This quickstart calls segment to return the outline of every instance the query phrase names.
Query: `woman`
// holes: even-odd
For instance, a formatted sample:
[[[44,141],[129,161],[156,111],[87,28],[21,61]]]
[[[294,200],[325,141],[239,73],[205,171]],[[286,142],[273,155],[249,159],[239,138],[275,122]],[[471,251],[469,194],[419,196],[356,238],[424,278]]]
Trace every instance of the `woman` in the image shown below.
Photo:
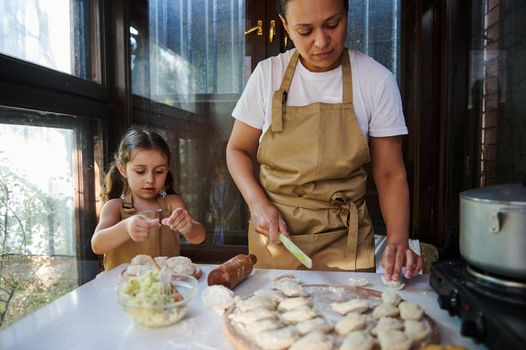
[[[365,204],[366,178],[365,164],[371,161],[381,208],[387,228],[388,243],[382,259],[386,280],[399,280],[401,268],[405,266],[405,277],[410,278],[420,270],[423,260],[408,248],[409,194],[401,147],[401,135],[407,133],[398,88],[392,74],[384,67],[365,55],[344,48],[347,29],[348,0],[282,0],[280,18],[296,48],[263,61],[258,64],[232,114],[236,119],[227,148],[227,163],[233,178],[250,208],[249,250],[258,256],[258,267],[295,269],[301,266],[278,242],[278,233],[289,235],[294,242],[313,259],[313,270],[336,270],[374,271],[374,244],[373,229]],[[257,173],[253,171],[256,158],[259,165]]]

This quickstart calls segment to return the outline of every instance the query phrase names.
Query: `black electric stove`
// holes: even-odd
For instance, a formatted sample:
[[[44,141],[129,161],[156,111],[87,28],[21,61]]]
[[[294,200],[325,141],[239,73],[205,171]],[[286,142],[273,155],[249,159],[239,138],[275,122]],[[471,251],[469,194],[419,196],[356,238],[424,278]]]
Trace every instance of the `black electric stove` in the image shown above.
[[[430,285],[438,294],[438,302],[441,308],[447,310],[451,316],[458,316],[461,320],[461,334],[472,338],[479,343],[484,343],[489,349],[526,349],[526,281],[513,280],[484,272],[475,268],[460,259],[453,261],[438,261],[433,264],[431,270]]]

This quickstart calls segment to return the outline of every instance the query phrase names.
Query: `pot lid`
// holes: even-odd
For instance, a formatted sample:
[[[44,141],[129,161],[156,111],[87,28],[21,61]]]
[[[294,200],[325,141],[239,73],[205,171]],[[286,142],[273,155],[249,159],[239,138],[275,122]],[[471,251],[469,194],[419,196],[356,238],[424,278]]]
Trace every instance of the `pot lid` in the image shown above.
[[[460,193],[460,197],[472,200],[479,201],[497,203],[505,204],[526,205],[526,187],[522,184],[504,184],[500,185],[496,185],[468,190]]]

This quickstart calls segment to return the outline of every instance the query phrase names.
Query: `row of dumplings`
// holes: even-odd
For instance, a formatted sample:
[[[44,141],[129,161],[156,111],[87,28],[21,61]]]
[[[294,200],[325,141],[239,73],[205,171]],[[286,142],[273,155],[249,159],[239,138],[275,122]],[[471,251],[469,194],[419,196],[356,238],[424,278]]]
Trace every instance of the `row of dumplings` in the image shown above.
[[[258,290],[248,299],[235,298],[237,311],[229,315],[234,322],[242,324],[247,334],[256,341],[257,345],[264,349],[281,349],[288,348],[292,350],[325,349],[332,349],[332,338],[326,334],[332,330],[332,326],[314,309],[309,295],[295,276],[284,275],[272,280],[277,290]]]
[[[424,314],[423,310],[419,305],[402,300],[400,296],[396,293],[391,291],[384,291],[382,294],[382,302],[373,309],[371,314],[377,324],[368,332],[365,331],[368,316],[364,314],[369,308],[368,300],[364,299],[354,299],[341,303],[334,303],[331,305],[333,310],[344,316],[335,326],[336,332],[340,335],[351,336],[356,339],[361,341],[364,349],[370,349],[374,344],[374,338],[371,336],[376,336],[382,349],[410,349],[413,343],[422,341],[429,336],[430,330],[426,323],[422,319]]]
[[[399,295],[390,291],[382,293],[382,303],[374,308],[372,315],[374,327],[368,333],[367,328],[368,317],[371,318],[371,313],[364,314],[370,307],[368,299],[351,299],[345,302],[331,304],[332,309],[342,316],[333,326],[313,308],[311,300],[299,281],[293,276],[286,276],[273,281],[277,290],[260,290],[248,299],[235,298],[237,312],[230,315],[233,321],[243,324],[246,332],[262,349],[281,349],[285,348],[306,350],[311,349],[332,349],[334,341],[329,333],[333,331],[344,338],[340,349],[372,349],[376,342],[373,336],[377,337],[382,349],[409,349],[413,343],[421,341],[429,335],[429,329],[422,319],[423,311],[418,305],[402,301]],[[404,322],[397,319],[399,315]]]

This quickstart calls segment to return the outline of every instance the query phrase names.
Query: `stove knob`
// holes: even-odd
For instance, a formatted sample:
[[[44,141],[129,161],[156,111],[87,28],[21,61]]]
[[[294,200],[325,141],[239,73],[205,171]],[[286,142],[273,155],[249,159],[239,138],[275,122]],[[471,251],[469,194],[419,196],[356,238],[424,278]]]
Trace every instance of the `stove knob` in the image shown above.
[[[439,306],[443,309],[447,310],[450,316],[454,316],[456,314],[458,303],[458,299],[457,292],[456,290],[452,290],[448,295],[440,295],[438,296],[438,300]]]
[[[485,327],[483,318],[481,313],[476,312],[472,310],[471,312],[467,312],[462,315],[461,328],[461,333],[462,335],[474,338],[475,341],[479,343],[485,340]]]

